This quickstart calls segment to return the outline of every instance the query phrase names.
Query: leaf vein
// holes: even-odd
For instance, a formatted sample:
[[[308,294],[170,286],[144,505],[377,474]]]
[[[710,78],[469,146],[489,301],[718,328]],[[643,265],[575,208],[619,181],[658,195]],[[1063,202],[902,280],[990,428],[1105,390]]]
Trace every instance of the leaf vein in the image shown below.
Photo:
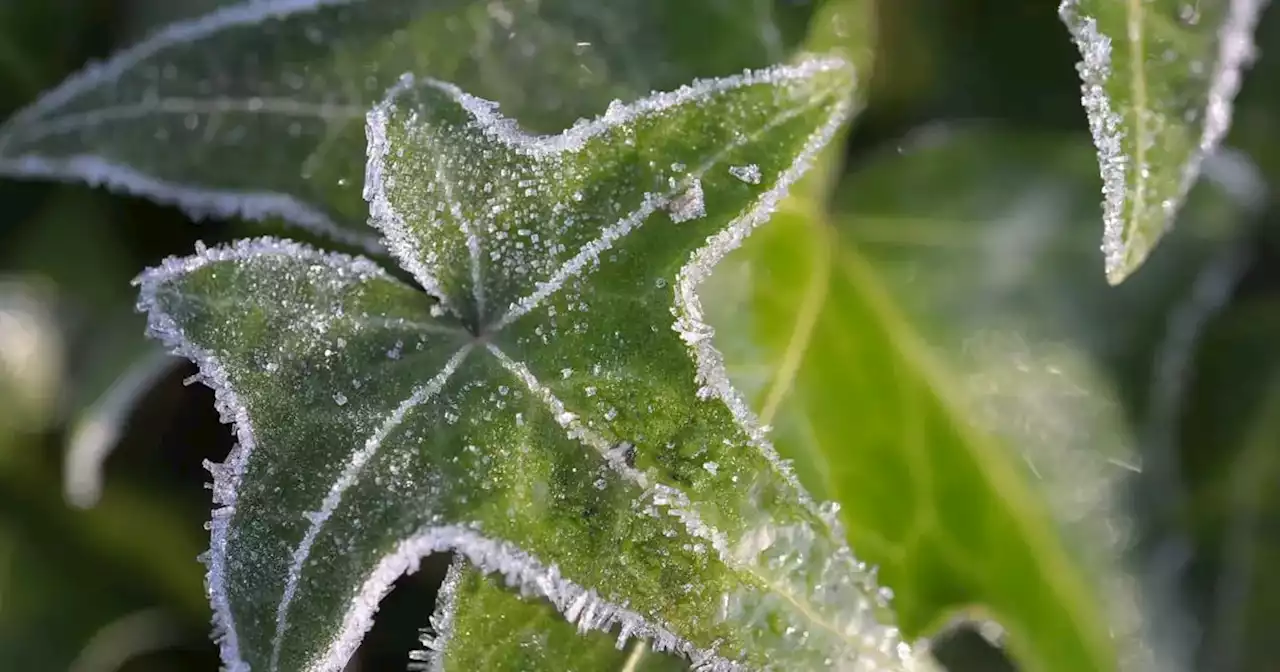
[[[270,670],[278,670],[285,634],[288,628],[288,615],[302,577],[303,567],[322,528],[340,504],[345,491],[355,483],[367,463],[375,456],[385,440],[402,422],[409,411],[435,397],[472,349],[472,345],[468,344],[460,348],[448,361],[440,372],[424,385],[420,386],[391,413],[361,449],[352,454],[346,466],[322,501],[320,510],[308,516],[310,524],[294,553],[282,597],[277,609],[276,627],[272,642]]]

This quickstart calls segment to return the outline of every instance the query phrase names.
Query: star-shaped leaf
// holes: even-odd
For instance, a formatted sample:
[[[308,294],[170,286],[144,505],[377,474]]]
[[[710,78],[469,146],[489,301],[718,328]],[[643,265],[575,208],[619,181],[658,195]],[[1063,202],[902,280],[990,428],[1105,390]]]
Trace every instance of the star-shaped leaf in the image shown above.
[[[546,598],[582,630],[617,628],[620,642],[636,636],[713,668],[753,666],[801,669],[843,661],[876,669],[902,669],[911,650],[900,642],[871,574],[849,553],[830,509],[810,501],[725,376],[695,290],[717,261],[762,221],[849,115],[853,69],[842,60],[813,59],[691,85],[610,109],[555,136],[529,136],[485,102],[440,81],[406,76],[368,116],[369,156],[365,188],[373,219],[402,265],[429,294],[406,285],[370,262],[266,238],[170,260],[138,279],[153,333],[196,362],[238,435],[239,446],[224,465],[213,466],[217,503],[207,567],[224,660],[232,670],[340,670],[369,626],[377,602],[393,581],[430,552],[452,550],[529,594]]]
[[[1082,99],[1098,153],[1103,185],[1104,235],[1102,244],[1107,280],[1116,285],[1138,269],[1167,230],[1190,189],[1199,176],[1204,159],[1217,150],[1230,125],[1234,98],[1240,87],[1243,73],[1254,57],[1253,32],[1266,0],[1062,0],[1058,11],[1083,56],[1077,68],[1082,80]]]

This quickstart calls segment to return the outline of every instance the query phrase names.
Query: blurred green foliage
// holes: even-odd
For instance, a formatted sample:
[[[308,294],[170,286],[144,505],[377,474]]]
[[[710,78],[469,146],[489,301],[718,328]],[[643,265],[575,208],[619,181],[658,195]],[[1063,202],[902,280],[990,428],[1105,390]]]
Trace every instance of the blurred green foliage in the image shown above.
[[[1280,669],[1280,646],[1270,632],[1280,620],[1280,586],[1268,572],[1280,550],[1280,301],[1280,204],[1272,197],[1243,209],[1215,205],[1214,196],[1193,200],[1194,228],[1168,242],[1127,285],[1115,291],[1103,286],[1096,240],[1100,226],[1097,187],[1071,44],[1052,3],[997,0],[897,0],[879,3],[880,46],[868,106],[848,141],[849,166],[831,219],[835,234],[908,316],[920,337],[943,352],[965,352],[956,324],[1018,323],[1078,354],[1119,406],[1121,430],[1137,437],[1141,465],[1132,494],[1142,544],[1134,559],[1171,605],[1190,614],[1182,644],[1200,670]],[[181,384],[192,369],[176,365],[133,399],[96,508],[70,507],[62,493],[64,449],[85,413],[111,383],[148,354],[129,278],[166,255],[188,253],[197,239],[213,244],[263,229],[240,222],[192,223],[175,210],[77,185],[0,181],[0,495],[0,670],[216,670],[197,554],[205,545],[209,503],[202,460],[223,458],[232,438],[216,418],[207,389]],[[157,25],[206,11],[216,0],[12,0],[0,5],[0,118],[82,66],[132,43]],[[1266,12],[1259,32],[1260,60],[1245,83],[1229,144],[1260,169],[1272,193],[1280,184],[1280,98],[1273,73],[1280,73],[1280,10]],[[352,669],[403,670],[444,566],[435,562],[389,596]],[[958,671],[1000,669],[989,643],[962,631],[945,637],[940,657]],[[975,240],[1014,246],[1044,226],[1048,230],[1022,265],[992,282],[994,261],[973,250]],[[1225,277],[1225,306],[1201,300],[1204,278]],[[889,210],[914,217],[915,227],[876,219]],[[1071,410],[1049,405],[1018,412],[1053,413]],[[1235,264],[1214,276],[1216,259]]]

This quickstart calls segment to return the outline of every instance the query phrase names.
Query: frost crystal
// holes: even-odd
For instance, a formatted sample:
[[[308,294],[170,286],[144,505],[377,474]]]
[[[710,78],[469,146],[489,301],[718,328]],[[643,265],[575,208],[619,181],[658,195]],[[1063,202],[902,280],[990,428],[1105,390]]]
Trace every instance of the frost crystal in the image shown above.
[[[760,183],[762,179],[761,171],[758,165],[754,164],[750,164],[743,166],[732,166],[728,169],[731,175],[740,180],[746,183],[754,185]]]
[[[1145,258],[1169,226],[1193,184],[1199,178],[1204,161],[1217,151],[1230,126],[1232,102],[1240,87],[1242,73],[1254,57],[1253,33],[1265,2],[1261,0],[1227,0],[1209,4],[1132,2],[1102,10],[1094,0],[1062,0],[1058,11],[1083,56],[1077,67],[1082,83],[1082,99],[1097,150],[1103,183],[1104,251],[1108,279],[1115,284],[1132,272]],[[1083,8],[1093,6],[1096,16],[1089,16]]]
[[[671,201],[668,207],[668,211],[673,221],[679,223],[703,217],[707,213],[701,181],[695,178],[685,192]]]
[[[1125,232],[1124,208],[1126,201],[1126,177],[1130,162],[1124,154],[1121,144],[1124,134],[1121,128],[1123,120],[1113,109],[1105,88],[1111,76],[1112,43],[1110,38],[1100,33],[1093,18],[1076,15],[1076,0],[1063,0],[1058,10],[1074,37],[1083,59],[1076,67],[1082,81],[1082,103],[1087,113],[1088,122],[1098,154],[1103,183],[1104,231],[1101,249],[1104,255],[1106,269],[1109,274],[1122,266],[1125,254],[1124,236]]]

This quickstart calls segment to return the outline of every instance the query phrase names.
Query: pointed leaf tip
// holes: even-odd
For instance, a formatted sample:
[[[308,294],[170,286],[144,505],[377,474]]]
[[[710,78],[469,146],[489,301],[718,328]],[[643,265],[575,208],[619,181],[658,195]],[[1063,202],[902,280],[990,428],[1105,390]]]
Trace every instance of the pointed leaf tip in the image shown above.
[[[1082,80],[1082,101],[1097,150],[1102,180],[1104,232],[1102,245],[1107,282],[1117,286],[1141,266],[1171,225],[1188,192],[1199,177],[1204,159],[1217,150],[1230,125],[1233,102],[1245,70],[1254,57],[1253,33],[1266,0],[1221,0],[1213,2],[1187,2],[1183,0],[1062,0],[1058,12],[1083,56],[1076,68]]]
[[[702,320],[696,289],[715,264],[763,221],[848,118],[850,70],[842,61],[816,59],[688,85],[610,109],[555,136],[531,136],[497,113],[496,107],[439,80],[405,78],[369,117],[369,209],[399,259],[436,300],[383,273],[372,262],[268,240],[199,251],[141,276],[142,302],[156,334],[199,363],[241,436],[241,447],[218,477],[209,584],[223,636],[223,660],[232,668],[337,670],[357,647],[384,592],[427,553],[451,550],[523,591],[546,598],[579,631],[621,629],[712,669],[774,665],[804,669],[840,660],[901,670],[908,655],[874,580],[777,455],[727,377]],[[754,166],[745,181],[731,168]]]

